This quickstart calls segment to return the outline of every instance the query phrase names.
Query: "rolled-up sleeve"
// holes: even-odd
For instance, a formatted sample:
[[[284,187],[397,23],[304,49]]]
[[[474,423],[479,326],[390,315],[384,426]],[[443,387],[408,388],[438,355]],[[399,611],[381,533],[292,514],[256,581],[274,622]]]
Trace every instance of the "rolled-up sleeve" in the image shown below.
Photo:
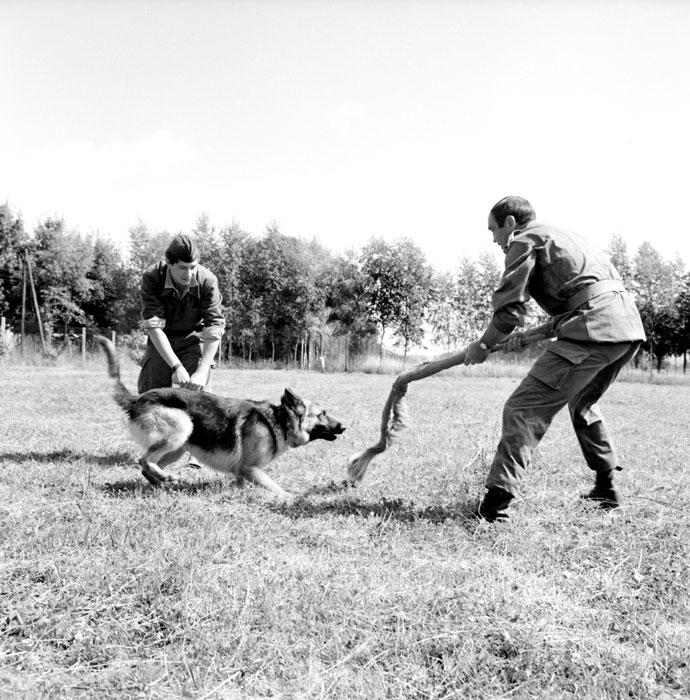
[[[201,300],[203,325],[202,336],[205,340],[220,339],[224,332],[226,323],[225,318],[222,312],[222,297],[219,290],[218,280],[213,273],[209,273],[201,286]]]
[[[509,333],[516,327],[524,324],[524,319],[526,315],[526,304],[530,299],[529,284],[536,260],[536,256],[532,242],[515,240],[511,244],[505,259],[505,269],[499,285],[493,296],[492,303],[494,312],[493,321],[497,329],[504,333]]]
[[[143,274],[140,288],[140,292],[142,307],[142,320],[139,325],[144,330],[151,328],[165,328],[165,315],[163,303],[160,297],[158,289],[158,273],[149,269]]]

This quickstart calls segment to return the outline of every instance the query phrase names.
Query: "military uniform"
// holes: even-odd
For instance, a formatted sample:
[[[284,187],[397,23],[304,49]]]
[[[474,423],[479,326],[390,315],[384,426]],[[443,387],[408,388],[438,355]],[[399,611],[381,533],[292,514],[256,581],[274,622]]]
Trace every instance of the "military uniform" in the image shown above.
[[[527,303],[532,297],[549,316],[556,337],[506,402],[503,413],[502,434],[486,482],[487,489],[498,488],[515,497],[536,447],[559,410],[567,404],[576,435],[588,466],[597,472],[608,472],[619,467],[618,457],[597,402],[628,361],[634,356],[645,336],[639,313],[631,296],[625,291],[617,271],[604,254],[594,250],[580,237],[568,231],[532,221],[515,231],[507,249],[504,274],[493,297],[493,324],[499,332],[508,333],[523,322]]]
[[[175,287],[166,263],[160,262],[147,269],[143,275],[140,290],[142,302],[142,329],[159,328],[164,331],[175,353],[189,374],[193,374],[201,357],[204,340],[221,339],[225,326],[225,320],[221,310],[222,299],[216,276],[205,267],[198,265],[192,282],[182,294]],[[154,388],[171,386],[172,370],[159,354],[149,337],[145,355],[138,380],[138,393]]]

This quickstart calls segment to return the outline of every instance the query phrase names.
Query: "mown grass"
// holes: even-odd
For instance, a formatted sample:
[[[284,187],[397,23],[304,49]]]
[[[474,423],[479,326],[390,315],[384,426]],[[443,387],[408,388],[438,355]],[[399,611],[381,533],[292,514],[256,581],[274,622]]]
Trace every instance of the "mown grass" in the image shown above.
[[[408,397],[413,424],[390,450],[372,463],[365,481],[357,490],[344,487],[346,457],[377,440],[380,412],[393,380],[390,376],[223,370],[214,375],[216,392],[276,400],[286,385],[324,404],[349,427],[337,442],[310,445],[285,455],[271,470],[277,481],[300,497],[284,506],[256,487],[239,488],[214,472],[177,467],[181,483],[154,491],[140,476],[102,364],[81,367],[0,367],[0,547],[0,697],[101,698],[500,698],[681,698],[690,696],[690,560],[688,387],[619,382],[608,393],[604,406],[627,467],[619,478],[626,505],[612,516],[601,513],[576,498],[591,480],[565,415],[559,416],[545,439],[510,524],[494,526],[470,518],[498,437],[501,406],[518,379],[449,372],[412,385]],[[125,381],[134,387],[136,368],[126,364]]]

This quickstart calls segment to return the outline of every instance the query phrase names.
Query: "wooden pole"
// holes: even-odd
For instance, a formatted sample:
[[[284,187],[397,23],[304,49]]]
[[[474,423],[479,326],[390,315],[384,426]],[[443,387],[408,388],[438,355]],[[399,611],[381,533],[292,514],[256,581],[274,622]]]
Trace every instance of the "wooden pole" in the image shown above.
[[[86,360],[86,327],[83,326],[81,336],[81,346],[82,364],[85,364]]]
[[[111,333],[111,340],[114,346],[116,345],[116,331],[113,330]]]
[[[29,281],[31,288],[33,301],[41,339],[42,346],[44,353],[48,351],[47,350],[45,339],[36,292],[28,253],[25,249],[25,255]]]
[[[24,358],[25,342],[25,328],[26,306],[27,282],[26,262],[24,260],[22,263],[22,302],[21,325],[21,341],[20,356]]]

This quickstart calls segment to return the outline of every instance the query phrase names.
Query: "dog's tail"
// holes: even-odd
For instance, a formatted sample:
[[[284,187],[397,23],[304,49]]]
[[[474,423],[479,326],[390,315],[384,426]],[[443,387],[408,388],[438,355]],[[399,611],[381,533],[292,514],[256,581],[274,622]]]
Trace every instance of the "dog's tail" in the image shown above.
[[[95,335],[94,339],[102,348],[106,355],[109,375],[116,381],[114,396],[116,402],[123,410],[128,411],[131,406],[134,397],[121,380],[119,360],[117,356],[114,344],[108,339],[100,335]]]

